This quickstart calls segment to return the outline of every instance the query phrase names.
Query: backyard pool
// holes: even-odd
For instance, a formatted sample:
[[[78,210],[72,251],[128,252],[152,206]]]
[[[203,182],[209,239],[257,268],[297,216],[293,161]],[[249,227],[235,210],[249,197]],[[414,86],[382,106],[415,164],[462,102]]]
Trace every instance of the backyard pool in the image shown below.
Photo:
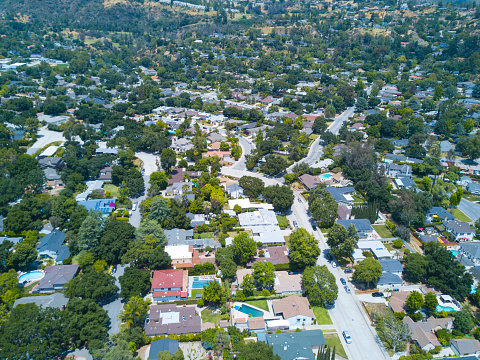
[[[206,285],[208,285],[208,283],[212,281],[217,281],[218,283],[218,280],[214,279],[201,280],[197,278],[196,280],[194,277],[191,288],[194,289],[204,289],[202,288]]]
[[[438,312],[444,311],[447,312],[452,312],[457,311],[452,307],[437,305],[436,310]]]
[[[455,258],[459,253],[459,251],[455,250],[449,250],[449,251]]]
[[[262,317],[264,314],[264,312],[256,309],[248,305],[244,304],[240,305],[242,306],[235,306],[235,308],[236,310],[248,315],[251,314],[252,317]]]
[[[328,179],[334,175],[328,173],[326,174],[319,175],[319,178],[322,179]]]
[[[22,283],[26,281],[31,281],[41,279],[44,275],[42,271],[31,271],[33,272],[26,273],[20,276],[19,279],[19,283]]]

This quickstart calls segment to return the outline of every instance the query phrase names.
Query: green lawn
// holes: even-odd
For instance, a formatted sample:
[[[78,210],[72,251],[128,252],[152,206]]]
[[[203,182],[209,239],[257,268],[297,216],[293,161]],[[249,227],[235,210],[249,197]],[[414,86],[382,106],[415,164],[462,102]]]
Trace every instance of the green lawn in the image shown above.
[[[315,306],[317,307],[312,307],[313,312],[317,320],[317,324],[322,325],[326,325],[333,324],[331,319],[328,313],[328,310],[322,307]]]
[[[379,234],[381,238],[390,238],[393,236],[392,234],[386,225],[372,225],[375,231]]]
[[[34,282],[23,288],[23,293],[29,293],[38,283],[38,281],[37,281],[35,282]]]
[[[281,216],[277,215],[276,217],[280,228],[283,229],[287,228],[289,227],[289,223],[286,217],[285,216]]]
[[[453,215],[459,220],[465,222],[470,222],[473,221],[460,210],[458,209],[454,209],[453,211]]]
[[[110,193],[112,197],[118,197],[119,195],[119,188],[116,186],[112,184],[105,184],[103,187],[104,192],[108,192]]]
[[[201,289],[192,289],[192,292],[191,299],[197,299],[196,295],[199,294],[203,295],[203,291],[205,290]]]
[[[199,234],[194,234],[194,238],[197,239],[203,239],[210,238],[214,238],[214,236],[213,232],[207,232]]]
[[[208,309],[204,309],[201,313],[202,322],[219,323],[220,321],[220,314],[214,314],[212,310]]]
[[[253,300],[249,301],[246,301],[244,302],[250,305],[254,306],[263,310],[267,311],[269,310],[268,308],[267,301],[265,300]]]
[[[333,349],[334,346],[335,348],[335,353],[346,359],[348,359],[348,358],[342,345],[338,335],[336,334],[324,334],[325,339],[327,344],[327,346],[329,346]]]

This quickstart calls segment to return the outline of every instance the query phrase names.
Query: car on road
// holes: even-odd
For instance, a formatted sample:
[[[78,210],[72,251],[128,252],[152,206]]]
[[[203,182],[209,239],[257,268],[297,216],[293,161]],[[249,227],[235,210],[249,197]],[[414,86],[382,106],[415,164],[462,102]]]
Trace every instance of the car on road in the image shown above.
[[[342,333],[347,344],[348,344],[352,343],[352,339],[350,335],[348,330],[344,330],[343,333]]]
[[[340,278],[340,283],[341,281],[342,285],[346,285],[347,282],[346,281],[344,278]]]
[[[116,265],[112,267],[112,272],[110,273],[115,274],[117,270],[117,266]]]
[[[298,226],[297,220],[296,222],[294,219],[293,224],[296,229]]]
[[[317,230],[317,226],[314,224],[312,224],[312,228],[315,232]]]
[[[350,294],[351,292],[350,288],[348,286],[344,286],[344,288],[346,292],[346,293]]]
[[[376,297],[382,297],[385,295],[381,292],[375,292],[371,294],[373,295],[371,296]]]
[[[332,260],[331,264],[333,268],[336,268],[337,266],[335,262],[333,261]]]
[[[300,198],[298,198],[298,202],[302,203],[300,202],[302,202]]]
[[[353,273],[353,269],[349,268],[348,268],[343,271],[346,273]]]
[[[145,175],[145,169],[143,168],[141,172],[142,176]]]
[[[136,211],[137,207],[137,202],[135,202],[132,207],[132,211]]]

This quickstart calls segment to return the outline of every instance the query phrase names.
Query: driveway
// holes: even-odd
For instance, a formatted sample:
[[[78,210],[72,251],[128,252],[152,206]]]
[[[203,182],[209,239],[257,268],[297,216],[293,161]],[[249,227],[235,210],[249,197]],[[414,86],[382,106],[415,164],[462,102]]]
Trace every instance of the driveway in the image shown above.
[[[474,222],[478,220],[480,216],[480,205],[472,202],[465,199],[462,199],[458,207],[458,209],[462,211],[466,215]]]
[[[107,311],[110,321],[108,333],[110,335],[117,334],[119,331],[119,326],[121,322],[118,317],[123,308],[123,303],[119,297],[111,302],[101,307]],[[118,278],[124,274],[125,269],[129,265],[122,266],[118,264],[116,273],[112,275],[116,278],[115,284],[119,287],[118,295],[120,293],[121,287]]]
[[[32,145],[32,147],[27,150],[27,155],[33,155],[37,151],[50,143],[58,141],[64,142],[67,140],[63,137],[63,133],[54,131],[48,130],[46,126],[39,129],[37,133],[38,137],[37,141]]]

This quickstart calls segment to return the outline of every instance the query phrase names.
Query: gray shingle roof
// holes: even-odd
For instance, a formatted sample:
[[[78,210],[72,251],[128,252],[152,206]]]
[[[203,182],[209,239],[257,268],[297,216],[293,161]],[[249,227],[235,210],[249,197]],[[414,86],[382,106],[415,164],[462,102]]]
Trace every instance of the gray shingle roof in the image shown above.
[[[326,342],[321,330],[309,330],[300,332],[290,333],[268,334],[265,336],[265,340],[268,344],[273,346],[273,352],[281,357],[282,360],[302,359],[305,360],[315,360],[315,355],[313,354],[312,347],[317,346],[325,346]],[[261,342],[264,337],[262,336],[258,338]]]
[[[148,358],[150,360],[158,360],[157,356],[159,352],[168,351],[172,356],[179,348],[179,341],[177,340],[172,339],[168,339],[164,338],[166,339],[155,340],[157,341],[152,342],[150,346],[150,350]]]
[[[340,225],[343,225],[347,230],[351,223],[352,224],[354,225],[358,232],[359,231],[371,231],[374,229],[371,225],[370,220],[366,219],[352,219],[348,220],[339,220],[336,222]]]
[[[400,261],[393,259],[386,259],[384,260],[379,260],[379,261],[381,265],[383,273],[384,272],[403,272],[403,268],[400,262]]]
[[[69,299],[64,296],[63,293],[52,293],[54,294],[39,296],[30,296],[21,298],[16,300],[14,304],[14,308],[15,307],[20,304],[27,304],[34,303],[38,306],[48,307],[61,309],[67,305]]]

